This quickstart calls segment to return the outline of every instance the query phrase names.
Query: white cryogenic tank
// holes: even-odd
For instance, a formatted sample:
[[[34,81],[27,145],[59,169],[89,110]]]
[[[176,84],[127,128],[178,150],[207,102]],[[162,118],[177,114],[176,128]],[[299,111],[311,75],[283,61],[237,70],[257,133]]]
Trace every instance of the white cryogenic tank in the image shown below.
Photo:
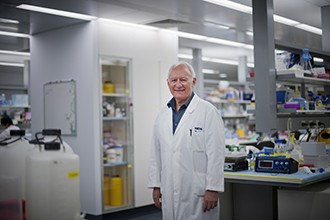
[[[69,220],[84,219],[80,213],[79,180],[79,157],[75,154],[73,152],[69,145],[63,143],[59,137],[44,135],[44,139],[41,143],[37,141],[36,145],[39,149],[26,157],[26,182],[27,220]]]
[[[29,144],[29,142],[22,137],[26,134],[24,130],[11,130],[11,138],[0,143],[0,217],[5,215],[10,219],[18,215],[22,216],[26,215],[23,212],[25,204],[26,195],[25,184],[25,179],[26,167],[25,160],[26,156],[34,151],[34,145]],[[4,210],[7,210],[7,212],[3,213]],[[10,211],[8,214],[8,209]]]

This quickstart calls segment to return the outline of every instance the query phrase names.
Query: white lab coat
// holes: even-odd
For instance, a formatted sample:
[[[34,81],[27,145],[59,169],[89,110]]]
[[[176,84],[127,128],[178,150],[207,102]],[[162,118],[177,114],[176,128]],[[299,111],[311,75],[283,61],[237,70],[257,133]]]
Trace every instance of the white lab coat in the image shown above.
[[[160,187],[162,195],[162,210],[163,220],[219,220],[219,206],[208,212],[203,212],[203,203],[204,195],[206,190],[224,191],[224,157],[225,143],[223,122],[217,109],[211,104],[200,98],[195,94],[179,123],[175,133],[172,132],[172,109],[166,106],[162,109],[157,118],[154,126],[154,130],[151,147],[148,188]]]
[[[4,130],[0,133],[0,141],[2,141],[6,139],[11,137],[10,134],[10,130],[19,130],[20,128],[14,125],[10,125],[9,127]]]

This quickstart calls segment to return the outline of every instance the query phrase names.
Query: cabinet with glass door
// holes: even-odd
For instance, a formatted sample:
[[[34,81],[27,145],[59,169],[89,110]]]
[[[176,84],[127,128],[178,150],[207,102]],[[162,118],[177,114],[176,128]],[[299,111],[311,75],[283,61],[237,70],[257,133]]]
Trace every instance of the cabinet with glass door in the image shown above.
[[[119,59],[105,56],[101,56],[101,81],[102,85],[101,100],[102,117],[101,124],[101,138],[103,157],[103,179],[102,183],[103,197],[103,212],[112,212],[127,209],[133,207],[133,182],[132,178],[133,172],[132,163],[133,155],[132,114],[131,91],[130,61],[125,59]]]

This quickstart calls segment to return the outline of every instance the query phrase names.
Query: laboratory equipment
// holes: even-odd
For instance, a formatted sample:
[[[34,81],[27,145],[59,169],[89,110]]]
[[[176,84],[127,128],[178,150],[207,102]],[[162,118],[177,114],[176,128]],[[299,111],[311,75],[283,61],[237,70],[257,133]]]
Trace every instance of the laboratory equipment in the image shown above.
[[[0,153],[0,172],[1,186],[11,190],[1,191],[0,200],[0,210],[7,210],[13,206],[13,202],[21,204],[21,208],[16,210],[23,212],[21,216],[28,220],[61,219],[67,219],[74,220],[83,219],[84,215],[80,213],[79,182],[79,158],[68,144],[62,141],[60,134],[60,130],[45,130],[36,133],[36,139],[29,141],[24,138],[25,132],[20,130],[12,130],[10,138],[0,143],[1,150]],[[20,192],[13,197],[12,191]],[[38,137],[41,133],[44,137]]]
[[[258,172],[281,173],[284,173],[289,174],[294,173],[298,171],[298,162],[295,160],[291,158],[287,158],[282,156],[258,156],[257,158],[256,156],[255,171]]]
[[[24,139],[25,131],[23,130],[10,130],[10,138],[0,142],[0,210],[0,218],[14,219],[18,216],[25,217],[25,200],[26,196],[25,192],[25,159],[28,154],[33,151],[34,146],[30,145],[26,139]]]
[[[225,157],[224,170],[227,171],[232,171],[236,172],[237,171],[248,170],[248,162],[246,158],[246,156],[242,156],[244,157]]]
[[[36,139],[30,142],[35,145],[36,150],[34,151],[26,157],[26,193],[27,215],[28,219],[38,220],[47,219],[51,220],[64,219],[70,219],[75,220],[84,218],[80,213],[79,182],[79,157],[74,153],[69,145],[63,142],[60,136],[60,130],[50,129],[35,134]],[[42,133],[43,137],[39,137]]]

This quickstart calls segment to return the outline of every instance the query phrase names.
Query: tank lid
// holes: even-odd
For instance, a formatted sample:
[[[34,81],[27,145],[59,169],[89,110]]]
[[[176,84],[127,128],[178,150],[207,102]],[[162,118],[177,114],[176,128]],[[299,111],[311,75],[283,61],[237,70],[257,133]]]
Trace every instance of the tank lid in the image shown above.
[[[10,130],[10,136],[25,136],[25,130]]]
[[[47,136],[56,136],[61,135],[61,130],[59,129],[43,129],[42,132],[43,135],[45,136],[49,135]]]

